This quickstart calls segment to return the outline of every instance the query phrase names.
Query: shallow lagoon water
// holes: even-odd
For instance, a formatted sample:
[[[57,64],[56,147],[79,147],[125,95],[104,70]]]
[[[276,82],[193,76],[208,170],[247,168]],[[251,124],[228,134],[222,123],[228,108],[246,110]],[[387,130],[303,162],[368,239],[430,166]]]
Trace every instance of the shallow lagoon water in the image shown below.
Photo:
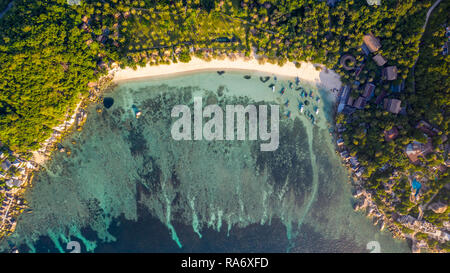
[[[66,252],[66,242],[73,240],[80,241],[83,251],[108,252],[367,252],[366,243],[379,240],[382,252],[409,252],[406,242],[392,239],[388,232],[381,232],[361,213],[353,212],[348,174],[335,153],[328,127],[333,95],[303,82],[297,87],[295,79],[279,77],[263,83],[259,76],[272,76],[257,72],[227,71],[222,75],[209,71],[122,83],[104,96],[113,98],[114,103],[108,110],[102,105],[90,105],[88,118],[82,131],[74,133],[62,143],[72,151],[71,156],[59,152],[35,178],[34,185],[26,194],[33,212],[20,216],[16,231],[9,239],[9,244],[19,246],[20,251],[53,252]],[[174,105],[185,104],[193,109],[193,96],[203,96],[203,104],[280,104],[280,147],[274,152],[260,152],[259,147],[260,141],[174,141],[169,131],[174,120],[169,114]],[[310,109],[315,105],[320,109],[315,126],[298,110],[299,90],[294,90],[301,86],[312,95]],[[142,113],[139,119],[135,118],[131,105],[136,105]],[[275,93],[269,86],[275,83]],[[279,92],[284,85],[284,95]],[[249,80],[243,75],[252,75]],[[320,94],[320,103],[315,99]]]

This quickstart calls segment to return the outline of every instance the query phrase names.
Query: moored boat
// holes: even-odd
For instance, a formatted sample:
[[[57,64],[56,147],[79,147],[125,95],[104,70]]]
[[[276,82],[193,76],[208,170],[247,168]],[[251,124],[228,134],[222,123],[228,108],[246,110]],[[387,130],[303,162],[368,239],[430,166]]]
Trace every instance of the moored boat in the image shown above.
[[[303,103],[299,102],[298,108],[301,114],[302,112],[303,114],[304,108],[304,107]]]
[[[141,112],[137,107],[136,105],[132,105],[132,109],[134,113],[136,118],[139,118],[140,117],[142,113]]]

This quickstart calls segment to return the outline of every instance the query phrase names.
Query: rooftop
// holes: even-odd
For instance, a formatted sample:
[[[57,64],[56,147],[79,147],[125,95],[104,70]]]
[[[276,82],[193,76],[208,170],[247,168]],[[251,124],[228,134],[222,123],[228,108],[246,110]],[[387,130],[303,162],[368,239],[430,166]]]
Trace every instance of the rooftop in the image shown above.
[[[378,54],[372,58],[376,63],[379,66],[383,66],[387,61],[381,54]]]
[[[363,109],[366,104],[366,101],[364,97],[360,96],[356,101],[353,106],[358,109]]]
[[[393,140],[397,137],[399,133],[397,128],[394,126],[393,128],[387,131],[384,131],[384,135],[386,142],[389,142]]]
[[[389,66],[383,69],[383,76],[385,76],[387,80],[391,81],[392,80],[396,80],[397,78],[397,73],[398,71],[396,66]]]
[[[378,51],[381,47],[380,41],[372,34],[367,34],[369,35],[364,35],[363,40],[364,43],[367,47],[372,53]]]
[[[367,83],[365,86],[364,92],[363,93],[363,97],[367,98],[365,99],[370,99],[372,97],[375,87],[375,85],[371,83]]]
[[[401,100],[395,99],[384,99],[384,106],[385,110],[386,110],[392,113],[397,114],[400,112],[401,108]]]

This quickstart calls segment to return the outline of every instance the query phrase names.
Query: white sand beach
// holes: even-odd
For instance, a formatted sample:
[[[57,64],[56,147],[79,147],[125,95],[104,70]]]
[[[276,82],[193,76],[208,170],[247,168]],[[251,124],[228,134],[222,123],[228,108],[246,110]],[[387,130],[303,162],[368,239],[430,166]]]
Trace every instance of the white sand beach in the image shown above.
[[[316,70],[316,67],[310,63],[302,62],[299,69],[291,62],[287,63],[281,67],[279,65],[267,63],[261,65],[254,57],[248,60],[240,57],[233,60],[229,59],[221,60],[214,59],[210,61],[206,61],[192,56],[190,63],[173,63],[169,65],[165,65],[138,67],[135,71],[131,68],[121,69],[114,70],[114,77],[113,81],[116,82],[140,78],[154,77],[172,74],[196,71],[201,70],[225,70],[229,69],[257,71],[283,76],[294,77],[298,77],[302,80],[314,83],[329,90],[334,88],[339,89],[341,86],[340,76],[331,70]]]

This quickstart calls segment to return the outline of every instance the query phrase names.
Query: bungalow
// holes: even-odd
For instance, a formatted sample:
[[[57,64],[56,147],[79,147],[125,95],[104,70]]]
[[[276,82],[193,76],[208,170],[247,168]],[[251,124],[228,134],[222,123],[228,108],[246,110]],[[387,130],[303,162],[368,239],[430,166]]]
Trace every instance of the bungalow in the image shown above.
[[[5,160],[1,163],[1,168],[5,171],[7,171],[11,166],[11,162],[7,159]]]
[[[96,40],[101,43],[103,44],[107,41],[107,37],[106,36],[102,34],[103,35],[99,35]]]
[[[382,72],[382,76],[389,81],[396,80],[397,78],[397,73],[398,71],[396,66],[389,66],[385,68],[384,68]]]
[[[375,55],[373,58],[372,58],[378,66],[384,66],[382,65],[386,64],[387,60],[380,54]]]
[[[366,104],[366,102],[365,98],[360,96],[356,101],[353,106],[358,109],[360,109],[360,110],[364,108]]]
[[[90,20],[90,18],[89,17],[85,15],[84,17],[83,15],[82,21],[87,24],[89,24]]]
[[[392,113],[397,114],[400,112],[401,108],[401,100],[395,99],[384,99],[384,109]]]
[[[347,151],[344,151],[340,153],[340,156],[345,160],[349,160],[351,157],[348,153]]]
[[[389,142],[395,139],[399,134],[399,133],[398,129],[394,126],[395,127],[391,127],[393,128],[387,131],[384,131],[384,137],[386,142]]]
[[[89,29],[89,25],[87,23],[83,23],[81,26],[81,30],[82,29],[86,31],[90,30]]]
[[[357,177],[361,177],[365,170],[365,168],[364,167],[360,167],[362,168],[358,168],[360,169],[355,173]]]
[[[370,100],[370,99],[373,95],[375,87],[375,85],[371,83],[367,83],[365,86],[365,88],[362,96],[365,98],[367,99],[365,100]]]
[[[358,162],[357,157],[351,157],[350,160],[349,159],[351,165],[355,168],[359,166],[359,160]]]
[[[353,106],[354,102],[354,98],[351,96],[349,96],[348,100],[346,104],[346,105],[351,106]]]
[[[21,167],[23,164],[23,162],[19,159],[17,159],[11,164],[17,168]]]
[[[363,40],[364,43],[367,47],[371,53],[378,51],[381,47],[380,41],[372,34],[367,34],[369,35],[364,35]]]

